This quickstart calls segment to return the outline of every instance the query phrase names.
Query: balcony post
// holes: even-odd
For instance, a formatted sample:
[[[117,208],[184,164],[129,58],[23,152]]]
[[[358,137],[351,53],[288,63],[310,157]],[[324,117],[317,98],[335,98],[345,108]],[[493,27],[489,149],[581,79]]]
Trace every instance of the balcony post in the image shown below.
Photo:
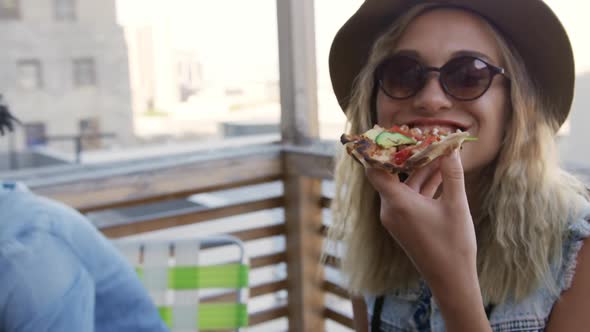
[[[325,331],[323,314],[324,308],[324,294],[322,288],[323,268],[319,265],[323,238],[319,231],[322,223],[321,196],[321,180],[302,176],[293,170],[287,162],[287,157],[283,156],[284,187],[285,197],[285,213],[287,253],[288,309],[289,331]],[[308,145],[319,136],[315,46],[314,7],[314,0],[277,0],[277,14],[279,45],[281,112],[281,129],[282,143],[289,145]]]
[[[314,0],[277,0],[277,11],[280,76],[281,124],[282,141],[286,144],[306,145],[319,136],[318,116],[317,85],[314,14]]]

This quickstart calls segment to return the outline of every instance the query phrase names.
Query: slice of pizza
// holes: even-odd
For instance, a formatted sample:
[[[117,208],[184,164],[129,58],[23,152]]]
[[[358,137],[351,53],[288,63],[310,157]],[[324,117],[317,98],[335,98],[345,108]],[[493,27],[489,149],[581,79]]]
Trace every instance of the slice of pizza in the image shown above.
[[[372,167],[381,168],[393,173],[410,173],[414,170],[424,166],[441,156],[448,154],[460,147],[466,141],[474,141],[478,139],[468,133],[459,130],[451,134],[447,129],[431,128],[423,131],[419,128],[410,128],[406,125],[393,127],[388,130],[377,125],[361,135],[352,135],[342,134],[341,143],[345,146],[347,153],[353,157],[365,167]]]

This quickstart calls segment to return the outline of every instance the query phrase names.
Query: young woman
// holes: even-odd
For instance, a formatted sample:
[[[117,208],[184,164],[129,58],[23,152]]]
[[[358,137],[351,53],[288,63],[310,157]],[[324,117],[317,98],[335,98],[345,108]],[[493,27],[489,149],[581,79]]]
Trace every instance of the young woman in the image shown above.
[[[342,265],[351,293],[365,296],[353,301],[358,330],[409,331],[578,331],[590,329],[590,316],[582,310],[590,305],[590,246],[582,246],[590,232],[590,206],[584,185],[560,169],[557,160],[554,134],[567,117],[572,99],[575,74],[571,47],[565,31],[552,11],[540,0],[474,0],[438,1],[367,0],[341,29],[334,40],[330,56],[330,69],[335,93],[348,119],[348,133],[360,134],[377,124],[386,128],[405,125],[422,130],[466,130],[478,139],[414,172],[405,179],[378,169],[365,169],[343,152],[336,173],[337,190],[333,208],[335,223],[330,237],[345,241]]]

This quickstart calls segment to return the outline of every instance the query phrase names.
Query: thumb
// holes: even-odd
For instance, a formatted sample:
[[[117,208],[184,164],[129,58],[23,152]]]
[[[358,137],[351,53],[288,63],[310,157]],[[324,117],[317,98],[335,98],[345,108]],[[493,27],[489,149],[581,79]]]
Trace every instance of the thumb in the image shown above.
[[[454,149],[449,155],[441,157],[441,164],[440,166],[442,178],[443,192],[443,198],[454,200],[458,198],[460,199],[466,197],[465,189],[463,169],[458,149]]]

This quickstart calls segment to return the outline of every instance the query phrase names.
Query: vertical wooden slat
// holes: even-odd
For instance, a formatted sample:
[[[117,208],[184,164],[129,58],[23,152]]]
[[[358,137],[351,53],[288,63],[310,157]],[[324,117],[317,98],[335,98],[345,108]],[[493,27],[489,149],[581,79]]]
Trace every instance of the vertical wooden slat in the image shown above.
[[[285,198],[285,219],[287,231],[288,306],[289,331],[321,331],[325,330],[323,317],[324,299],[322,286],[323,274],[319,262],[322,246],[322,237],[319,232],[322,216],[320,203],[321,195],[321,181],[289,172],[289,164],[283,154],[285,180],[284,184]],[[317,83],[315,49],[314,0],[277,0],[281,101],[281,134],[283,144],[300,146],[310,144],[319,134],[317,107]]]
[[[289,313],[289,331],[324,331],[323,309],[324,299],[322,287],[323,273],[319,262],[322,246],[322,238],[318,231],[321,226],[322,211],[319,203],[321,196],[321,181],[301,176],[288,170],[289,164],[283,154],[285,180],[284,184],[285,196],[285,220],[287,231],[287,266],[289,302],[287,306]],[[281,137],[284,144],[301,146],[311,143],[319,134],[317,106],[317,83],[315,51],[314,0],[277,0],[277,18],[279,33],[279,57],[281,85]]]
[[[323,237],[319,231],[322,223],[322,211],[320,203],[321,187],[321,180],[297,176],[287,176],[285,180],[285,205],[287,236],[287,261],[288,291],[289,331],[324,331],[323,310],[324,306],[323,271],[320,261]]]

